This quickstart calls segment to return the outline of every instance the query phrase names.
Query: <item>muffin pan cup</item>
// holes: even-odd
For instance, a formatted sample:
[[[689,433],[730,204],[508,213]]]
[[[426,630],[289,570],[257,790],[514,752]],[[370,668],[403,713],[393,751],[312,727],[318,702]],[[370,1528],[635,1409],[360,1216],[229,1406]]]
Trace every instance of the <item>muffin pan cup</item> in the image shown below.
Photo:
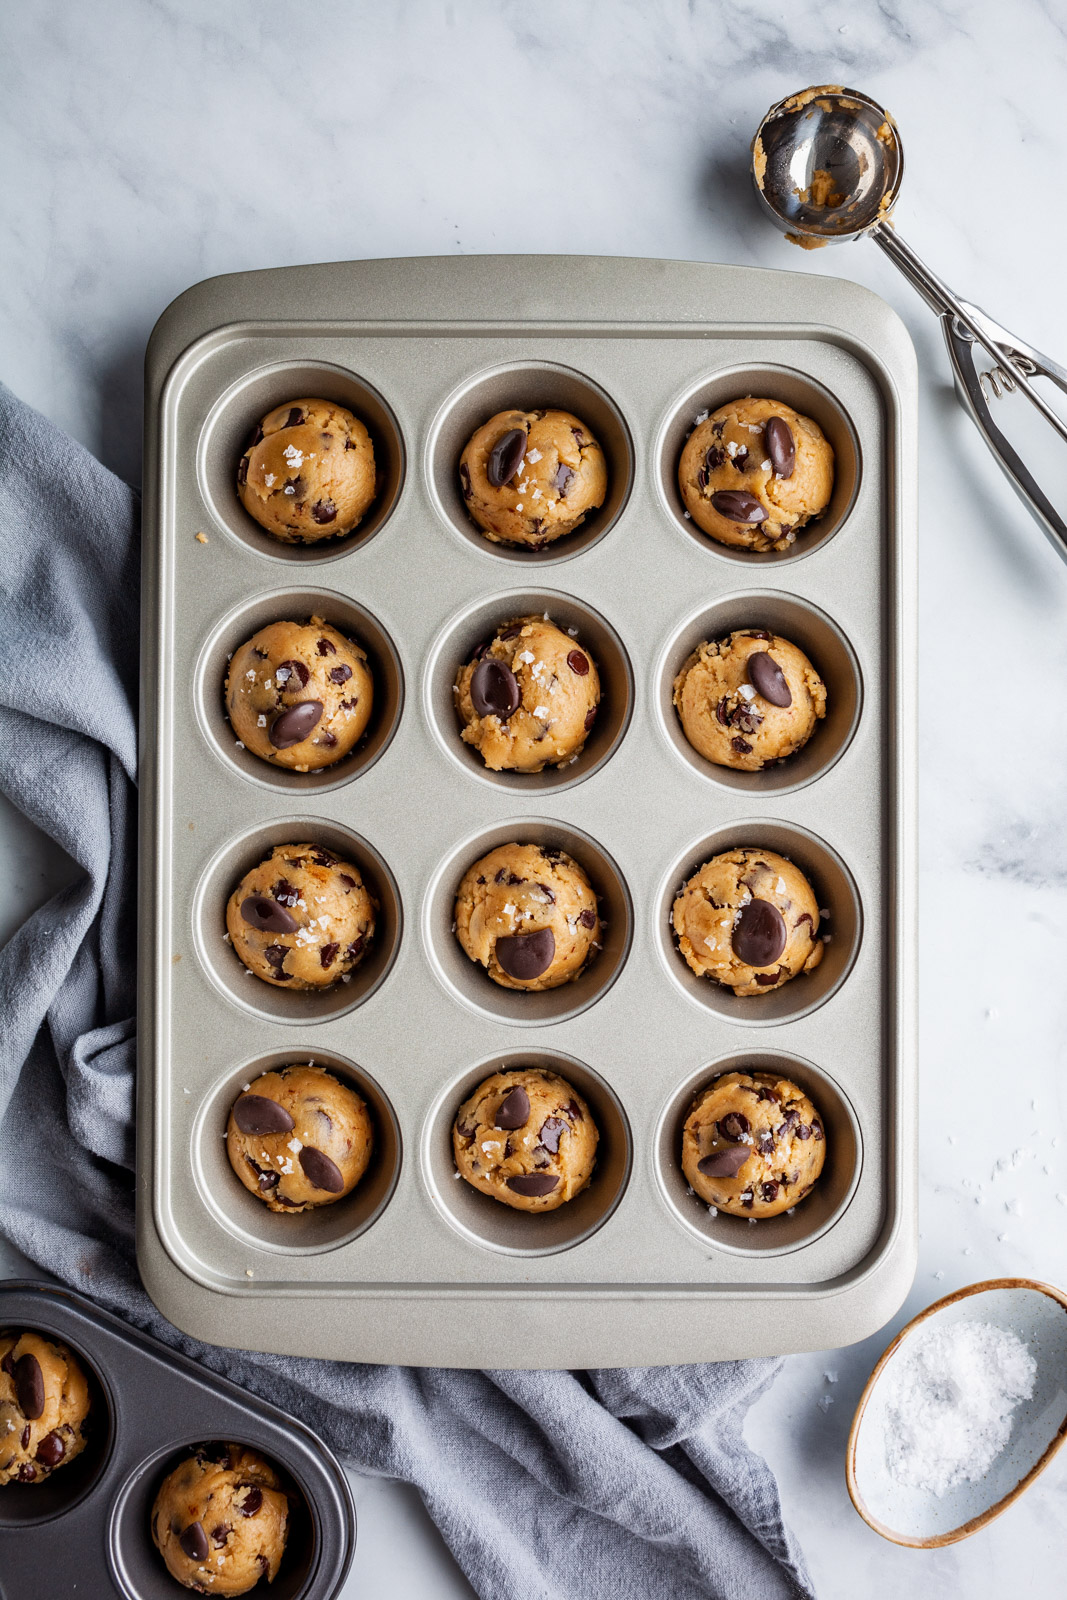
[[[355,1547],[355,1510],[347,1479],[332,1453],[300,1422],[122,1322],[70,1290],[41,1283],[11,1281],[0,1284],[0,1328],[28,1328],[68,1345],[90,1376],[93,1428],[83,1455],[41,1485],[8,1484],[0,1488],[0,1572],[3,1600],[36,1600],[45,1593],[83,1592],[97,1600],[177,1600],[190,1593],[170,1576],[152,1540],[149,1515],[161,1480],[193,1446],[205,1442],[235,1442],[259,1451],[275,1465],[292,1497],[289,1539],[281,1568],[269,1590],[272,1600],[334,1600],[348,1573]]]
[[[875,295],[835,279],[683,263],[540,257],[347,263],[236,275],[192,288],[165,313],[148,348],[142,720],[138,1251],[143,1278],[156,1303],[183,1329],[217,1343],[357,1360],[481,1366],[572,1367],[694,1361],[842,1345],[877,1329],[904,1299],[915,1263],[914,837],[916,376],[904,326]],[[678,1193],[664,1109],[719,1062],[806,1062],[812,1086],[831,1085],[849,1141],[818,1211],[773,1231],[696,1223]],[[250,1225],[246,1194],[208,1141],[222,1138],[226,1092],[251,1062],[339,1061],[378,1089],[395,1122],[388,1185],[353,1221],[302,1227],[288,1249],[278,1229]],[[371,756],[317,782],[287,782],[228,753],[207,670],[232,648],[240,623],[304,613],[321,592],[358,635],[361,616],[392,698]],[[489,1063],[576,1062],[601,1089],[615,1128],[595,1204],[537,1235],[451,1196],[445,1099]],[[723,550],[686,521],[673,477],[682,443],[701,412],[747,392],[778,397],[817,419],[838,450],[839,484],[827,516],[774,559]],[[387,942],[343,991],[301,998],[247,977],[221,933],[230,881],[279,838],[352,844],[379,887]],[[296,550],[252,536],[225,482],[226,453],[270,406],[311,393],[316,372],[378,427],[388,471],[365,537]],[[488,774],[458,737],[450,681],[484,633],[527,608],[547,610],[599,658],[605,710],[577,764],[541,775]],[[781,629],[824,671],[835,707],[797,763],[736,783],[679,746],[668,680],[705,625],[711,635],[748,624]],[[666,927],[673,890],[712,851],[748,844],[783,850],[811,870],[831,941],[821,970],[747,1002],[690,975]],[[587,868],[608,914],[603,949],[577,982],[539,996],[501,989],[463,955],[451,934],[450,900],[468,864],[506,838],[561,844]],[[612,475],[604,511],[542,552],[508,552],[467,525],[453,472],[473,426],[507,405],[566,405],[602,436]]]

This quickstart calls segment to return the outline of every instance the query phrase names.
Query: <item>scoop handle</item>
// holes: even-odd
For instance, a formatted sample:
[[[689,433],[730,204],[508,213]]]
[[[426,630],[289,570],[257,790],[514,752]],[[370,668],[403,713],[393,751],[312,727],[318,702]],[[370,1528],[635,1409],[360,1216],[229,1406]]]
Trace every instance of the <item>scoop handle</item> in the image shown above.
[[[1023,461],[994,421],[983,383],[988,382],[994,401],[1006,392],[1020,391],[1063,440],[1067,442],[1067,423],[1034,387],[1029,378],[1043,375],[1067,394],[1067,370],[1006,330],[973,304],[959,299],[925,264],[887,221],[873,227],[868,236],[889,256],[939,316],[956,380],[957,394],[1007,478],[1044,531],[1059,555],[1067,562],[1067,522],[1044,493]],[[994,363],[988,371],[980,372],[974,355],[980,347]]]

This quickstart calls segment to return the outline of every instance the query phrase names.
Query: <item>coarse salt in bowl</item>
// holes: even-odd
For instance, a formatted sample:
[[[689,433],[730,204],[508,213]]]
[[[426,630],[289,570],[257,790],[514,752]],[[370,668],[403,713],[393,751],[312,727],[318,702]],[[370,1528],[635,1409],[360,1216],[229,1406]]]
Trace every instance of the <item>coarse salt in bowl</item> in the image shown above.
[[[1005,1510],[1032,1482],[1067,1437],[1067,1294],[1032,1280],[1004,1279],[980,1283],[958,1291],[926,1309],[902,1330],[878,1362],[859,1402],[848,1441],[845,1477],[854,1506],[873,1529],[896,1544],[932,1549],[967,1537]]]

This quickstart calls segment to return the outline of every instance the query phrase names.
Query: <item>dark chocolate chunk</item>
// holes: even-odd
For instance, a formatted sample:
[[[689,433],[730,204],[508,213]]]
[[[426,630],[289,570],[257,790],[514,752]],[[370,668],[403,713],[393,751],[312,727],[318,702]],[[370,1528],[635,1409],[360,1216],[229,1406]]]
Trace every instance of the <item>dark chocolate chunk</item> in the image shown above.
[[[787,1135],[800,1121],[799,1115],[795,1110],[789,1109],[785,1114],[783,1121],[776,1130],[776,1137],[780,1139]]]
[[[761,1188],[762,1199],[766,1202],[772,1202],[777,1198],[779,1190],[779,1182],[771,1180],[762,1183]]]
[[[773,973],[759,973],[755,974],[755,982],[762,987],[769,987],[775,985],[778,981],[783,969],[777,968]]]
[[[736,470],[743,471],[747,470],[749,459],[749,453],[747,447],[743,447],[737,450],[733,458],[733,464]]]
[[[340,948],[340,943],[331,941],[321,947],[320,954],[320,964],[323,969],[327,969],[335,960]]]
[[[521,697],[516,677],[506,664],[488,655],[478,662],[471,679],[470,690],[473,706],[479,716],[495,716],[504,722],[519,708]]]
[[[14,1370],[14,1364],[13,1347],[4,1356],[0,1361],[0,1370],[9,1376],[13,1376]]]
[[[595,722],[598,708],[594,706],[587,711],[584,721],[584,727],[587,732],[591,730]]]
[[[244,485],[247,481],[249,461],[247,456],[242,456],[239,462],[237,472],[237,481],[239,485]]]
[[[257,423],[249,440],[247,449],[251,450],[263,440],[264,436],[263,430],[261,425]]]
[[[518,1194],[527,1197],[545,1197],[557,1187],[559,1180],[558,1176],[538,1172],[517,1175],[507,1179],[507,1186]]]
[[[330,498],[317,500],[312,506],[311,515],[317,524],[325,525],[336,519],[337,511],[335,504]]]
[[[824,1139],[824,1134],[822,1126],[818,1119],[814,1119],[811,1126],[812,1135],[816,1142],[818,1142]]]
[[[329,679],[334,683],[340,685],[348,681],[352,676],[352,669],[346,664],[341,664],[329,670],[328,675]]]
[[[753,638],[769,641],[773,637],[769,631],[760,629],[754,629],[744,631],[743,636]]]
[[[588,930],[592,929],[596,924],[597,919],[596,914],[593,910],[586,908],[578,915],[578,924]]]
[[[536,886],[545,896],[548,902],[554,904],[556,900],[554,892],[546,885],[539,882]]]
[[[15,1361],[13,1377],[17,1403],[24,1416],[30,1420],[35,1420],[43,1414],[45,1403],[45,1388],[42,1370],[37,1357],[30,1353],[25,1353]]]
[[[327,867],[331,867],[337,864],[338,859],[334,854],[323,847],[317,845],[311,853],[313,861],[322,866]]]
[[[473,492],[470,477],[469,470],[465,463],[461,463],[459,467],[459,475],[461,486],[461,491],[465,499],[471,498]]]
[[[211,1533],[211,1541],[217,1548],[221,1548],[225,1546],[229,1534],[232,1530],[232,1525],[225,1523],[221,1523],[212,1528]]]
[[[802,1141],[807,1141],[812,1135],[812,1127],[802,1121],[798,1120],[794,1129],[795,1137]]]
[[[281,712],[275,719],[269,731],[270,744],[276,749],[286,749],[307,739],[320,720],[323,712],[323,703],[317,700],[307,700],[298,703]]]
[[[349,875],[344,873],[338,873],[339,880],[346,888],[349,892],[357,887],[356,880]]]
[[[730,712],[728,708],[728,697],[722,697],[719,701],[716,707],[716,717],[720,724],[724,726],[730,726]]]
[[[750,1132],[750,1121],[740,1112],[731,1112],[717,1123],[719,1133],[724,1138],[736,1142],[742,1140],[743,1136]]]
[[[287,419],[282,425],[283,428],[290,428],[302,424],[304,420],[304,414],[302,409],[294,406],[290,409]]]
[[[264,958],[273,970],[275,978],[286,979],[291,976],[284,971],[284,963],[288,952],[286,947],[279,945],[272,945],[265,948],[263,952]]]
[[[499,884],[506,884],[510,886],[518,886],[523,884],[527,881],[522,877],[513,873],[506,868],[502,868],[495,875],[494,881]]]
[[[521,632],[521,623],[515,622],[498,631],[497,638],[501,641],[507,641],[518,636]]]
[[[772,1154],[775,1147],[775,1140],[773,1135],[770,1131],[764,1130],[759,1133],[757,1140],[757,1147],[760,1153],[766,1156]]]
[[[760,1101],[768,1101],[776,1104],[780,1103],[780,1096],[778,1092],[766,1086],[762,1085],[756,1089],[751,1091],[755,1093]]]
[[[782,669],[767,652],[756,652],[749,656],[746,665],[748,679],[759,695],[775,706],[785,708],[792,704],[792,694]]]
[[[317,653],[321,656],[336,655],[336,646],[329,640],[321,636],[317,642]]]
[[[563,1109],[565,1115],[570,1118],[572,1122],[583,1121],[584,1117],[583,1113],[576,1101],[572,1099]]]
[[[186,1527],[179,1537],[178,1542],[182,1550],[189,1559],[195,1562],[202,1562],[206,1560],[209,1554],[209,1547],[207,1537],[201,1523],[197,1521]]]
[[[786,948],[787,932],[784,920],[778,908],[772,902],[754,897],[740,910],[732,934],[732,949],[741,962],[751,967],[767,967],[776,962]]]
[[[736,490],[724,490],[715,492],[711,497],[711,505],[721,515],[732,521],[744,524],[750,523],[757,524],[766,521],[767,512],[759,501],[746,491]]]
[[[707,475],[722,466],[726,459],[726,452],[721,446],[713,445],[707,449],[704,459],[704,470]]]
[[[234,1122],[241,1132],[250,1135],[266,1135],[288,1132],[294,1128],[294,1120],[286,1108],[271,1098],[249,1092],[238,1098],[233,1107]]]
[[[747,754],[752,752],[753,746],[740,736],[734,736],[731,740],[731,746],[734,751],[740,754]]]
[[[573,470],[564,464],[560,463],[554,476],[553,483],[561,498],[566,498],[570,485],[575,475]]]
[[[794,436],[788,424],[781,417],[773,417],[766,423],[763,434],[764,448],[777,478],[787,478],[793,475],[796,453]]]
[[[508,1093],[499,1105],[493,1125],[501,1129],[512,1131],[524,1125],[530,1113],[530,1102],[526,1090],[520,1085],[516,1085]]]
[[[41,1440],[35,1453],[35,1460],[50,1469],[54,1468],[62,1461],[65,1454],[66,1447],[62,1436],[58,1430],[53,1430]]]
[[[302,502],[306,493],[306,485],[302,475],[298,475],[287,482],[286,489],[296,501]]]
[[[589,662],[584,653],[576,649],[569,652],[567,662],[572,671],[577,675],[583,677],[589,674]]]
[[[555,938],[551,928],[539,928],[529,933],[505,936],[497,939],[495,947],[496,960],[504,972],[517,981],[531,981],[549,969],[555,953]]]
[[[23,1429],[20,1439],[21,1448],[26,1449],[29,1445],[32,1428],[28,1422]]]
[[[513,478],[521,465],[526,451],[527,443],[527,434],[524,429],[516,428],[504,433],[491,450],[487,462],[486,473],[489,484],[495,488],[500,488]]]
[[[257,1485],[248,1486],[248,1491],[239,1508],[241,1515],[245,1517],[254,1516],[261,1508],[263,1501],[262,1489]]]
[[[340,1170],[332,1160],[316,1147],[305,1144],[299,1152],[298,1159],[308,1181],[316,1188],[331,1193],[341,1193],[344,1188],[344,1179]]]
[[[355,962],[361,954],[364,944],[364,937],[361,935],[349,944],[346,951],[346,959]]]
[[[241,919],[247,924],[258,931],[286,934],[294,932],[300,925],[287,908],[271,897],[259,894],[253,894],[245,897],[240,906]]]
[[[740,1196],[741,1202],[744,1206],[751,1209],[754,1201],[754,1194],[752,1190],[748,1190]]]
[[[721,1148],[698,1161],[698,1170],[705,1175],[711,1177],[735,1177],[748,1158],[750,1151],[748,1146],[741,1144],[735,1144]]]
[[[37,1470],[31,1463],[25,1462],[19,1466],[17,1477],[17,1481],[26,1482],[36,1481],[37,1475]]]
[[[539,1134],[539,1139],[542,1146],[552,1154],[558,1153],[561,1135],[568,1130],[568,1124],[559,1117],[549,1117],[542,1125]]]
[[[273,887],[271,892],[273,899],[279,903],[291,908],[299,903],[300,893],[298,889],[286,880],[282,879]]]

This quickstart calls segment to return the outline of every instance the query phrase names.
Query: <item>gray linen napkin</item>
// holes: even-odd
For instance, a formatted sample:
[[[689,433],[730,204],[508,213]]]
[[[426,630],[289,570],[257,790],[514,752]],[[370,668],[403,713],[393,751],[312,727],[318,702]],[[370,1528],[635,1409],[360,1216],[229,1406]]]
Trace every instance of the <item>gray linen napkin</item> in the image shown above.
[[[413,1482],[475,1591],[498,1600],[648,1600],[652,1597],[764,1600],[813,1595],[801,1554],[783,1522],[775,1479],[742,1439],[743,1416],[779,1370],[774,1360],[578,1373],[408,1369],[234,1353],[185,1337],[155,1310],[141,1286],[135,1265],[133,1228],[135,763],[138,638],[139,506],[134,492],[0,384],[0,789],[82,869],[75,883],[34,914],[0,951],[0,1230],[30,1259],[162,1341],[302,1418],[339,1453],[363,1470]]]

